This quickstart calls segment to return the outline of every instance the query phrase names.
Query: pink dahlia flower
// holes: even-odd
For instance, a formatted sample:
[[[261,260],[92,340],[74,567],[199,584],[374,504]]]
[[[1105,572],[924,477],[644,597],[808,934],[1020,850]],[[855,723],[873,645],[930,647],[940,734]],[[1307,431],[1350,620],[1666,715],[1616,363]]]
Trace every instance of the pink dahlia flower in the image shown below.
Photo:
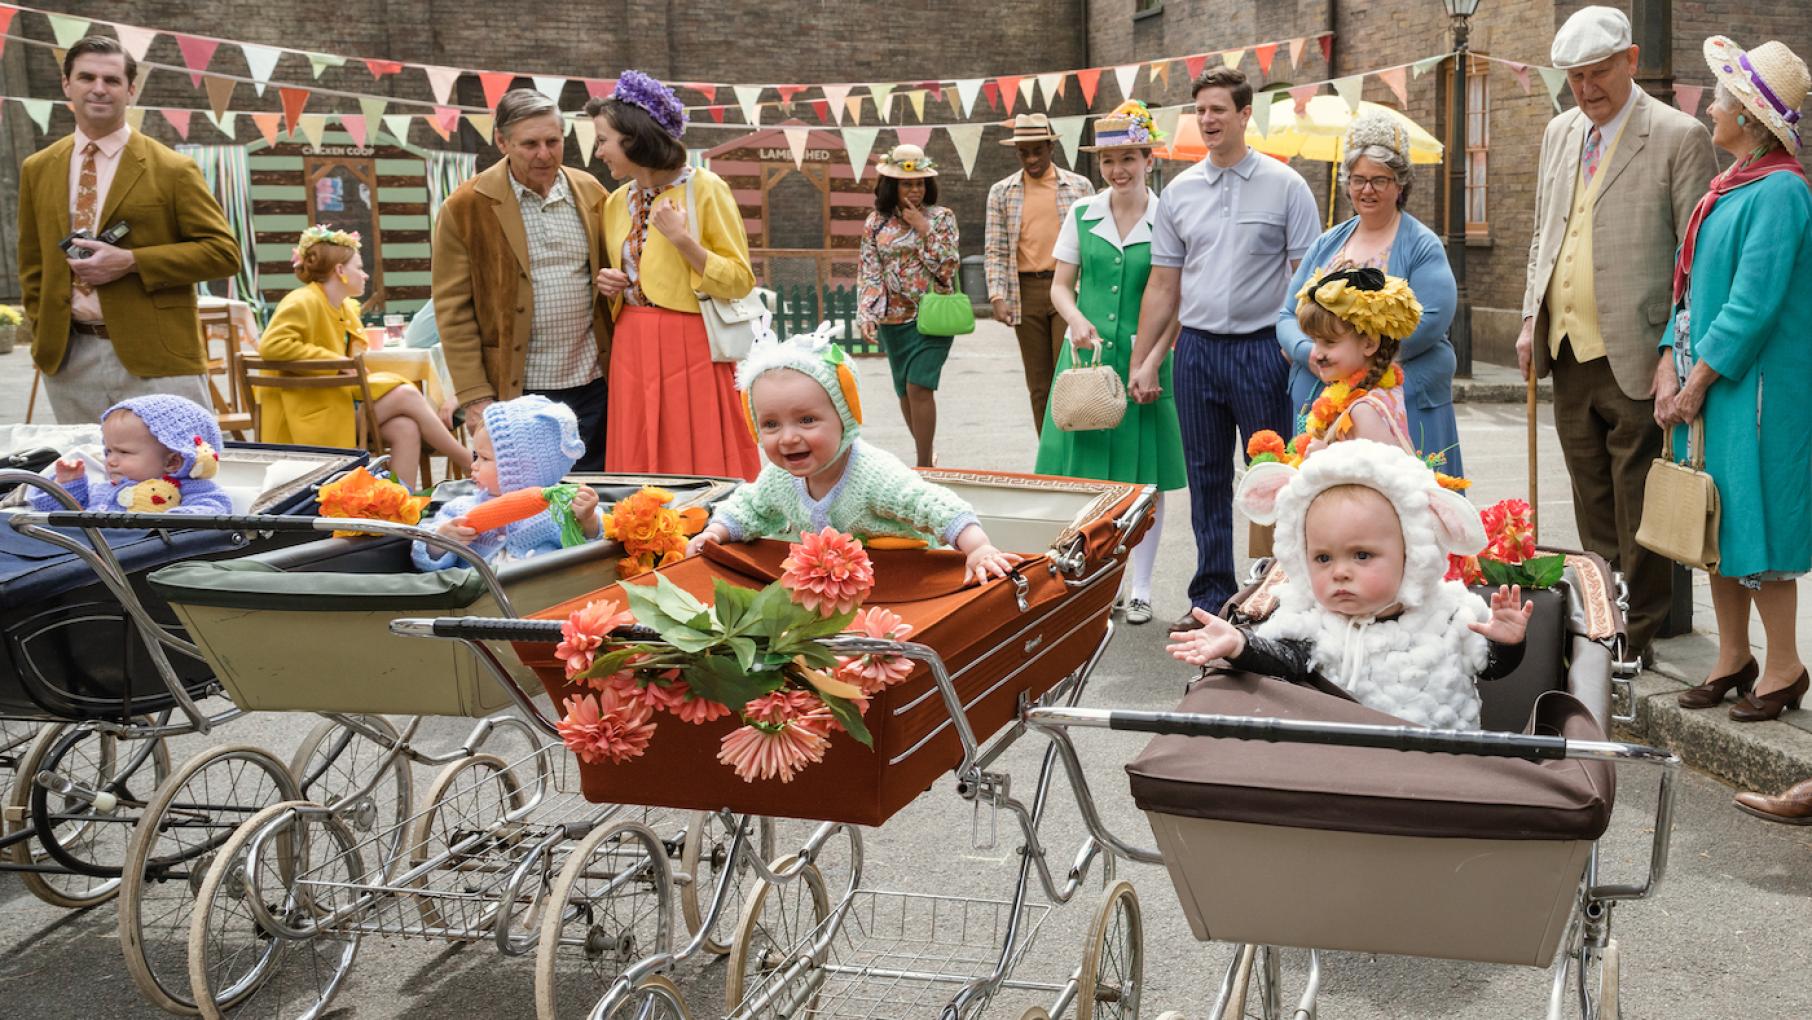
[[[789,556],[780,564],[785,572],[780,580],[798,604],[825,617],[852,610],[858,606],[874,585],[873,566],[864,549],[854,538],[827,526],[820,533],[802,532],[800,542],[791,546]]]
[[[688,693],[684,700],[670,711],[683,722],[697,725],[707,723],[731,714],[731,709],[719,702]]]
[[[776,778],[785,783],[808,765],[821,761],[830,740],[824,731],[798,721],[774,725],[748,724],[723,737],[718,758],[746,782]]]
[[[579,610],[572,612],[561,627],[563,639],[556,649],[556,655],[564,662],[566,675],[569,679],[589,668],[597,652],[610,632],[619,627],[634,623],[634,616],[614,600],[593,600]]]
[[[865,655],[841,658],[838,674],[845,681],[861,688],[865,694],[872,695],[906,678],[914,668],[913,661],[902,656]],[[897,613],[882,607],[871,607],[858,614],[848,633],[886,640],[903,640],[912,633],[914,627],[903,622]]]
[[[652,720],[653,711],[644,704],[623,699],[615,690],[607,690],[598,695],[586,694],[565,700],[566,714],[557,725],[565,746],[587,764],[621,764],[643,755],[656,728]]]

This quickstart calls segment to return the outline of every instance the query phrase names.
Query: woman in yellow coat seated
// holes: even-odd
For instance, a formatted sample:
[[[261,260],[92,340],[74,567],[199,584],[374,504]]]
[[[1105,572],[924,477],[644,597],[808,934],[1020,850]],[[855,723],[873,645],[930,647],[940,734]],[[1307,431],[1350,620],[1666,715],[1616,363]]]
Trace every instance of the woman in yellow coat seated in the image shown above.
[[[297,361],[348,357],[363,340],[359,300],[369,279],[363,268],[358,235],[316,225],[303,232],[291,261],[304,286],[289,293],[278,305],[260,340],[259,355],[268,361]],[[369,380],[379,432],[390,452],[392,470],[405,485],[419,485],[420,452],[425,442],[463,470],[469,470],[472,457],[418,388],[396,375],[374,372]],[[261,436],[270,442],[337,447],[354,447],[357,437],[356,388],[255,391],[261,410]]]

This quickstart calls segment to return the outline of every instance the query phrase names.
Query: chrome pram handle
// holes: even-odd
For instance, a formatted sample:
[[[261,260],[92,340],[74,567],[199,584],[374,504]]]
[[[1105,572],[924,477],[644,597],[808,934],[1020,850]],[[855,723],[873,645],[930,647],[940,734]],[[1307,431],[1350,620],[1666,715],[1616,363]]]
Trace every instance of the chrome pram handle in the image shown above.
[[[562,621],[547,619],[517,619],[443,617],[439,618],[406,618],[393,621],[391,631],[401,636],[441,638],[463,640],[493,640],[544,644],[557,643],[563,640]],[[613,629],[609,635],[612,640],[634,642],[658,642],[662,638],[657,630],[642,626],[629,626]]]
[[[1568,758],[1569,741],[1562,737],[1486,731],[1431,730],[1411,725],[1396,726],[1322,722],[1165,711],[1117,710],[1052,707],[1028,709],[1027,721],[1033,725],[1086,726],[1145,733],[1374,748],[1418,752],[1518,758],[1532,761]]]

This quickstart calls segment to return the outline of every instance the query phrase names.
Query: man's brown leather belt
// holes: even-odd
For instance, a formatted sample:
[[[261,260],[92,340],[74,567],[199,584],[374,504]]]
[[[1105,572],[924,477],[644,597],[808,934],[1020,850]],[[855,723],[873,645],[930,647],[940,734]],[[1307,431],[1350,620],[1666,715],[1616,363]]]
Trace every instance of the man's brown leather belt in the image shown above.
[[[104,324],[90,324],[71,321],[71,331],[95,336],[103,338],[110,339],[110,335],[107,328]]]

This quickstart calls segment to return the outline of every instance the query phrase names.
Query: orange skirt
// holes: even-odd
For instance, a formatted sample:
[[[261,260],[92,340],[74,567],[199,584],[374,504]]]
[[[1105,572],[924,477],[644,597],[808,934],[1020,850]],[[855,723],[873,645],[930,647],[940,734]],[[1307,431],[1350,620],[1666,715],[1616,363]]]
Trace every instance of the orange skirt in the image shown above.
[[[624,305],[616,318],[611,350],[605,468],[607,472],[707,475],[755,479],[762,464],[734,382],[734,364],[712,362],[704,323],[701,315],[654,307]]]

